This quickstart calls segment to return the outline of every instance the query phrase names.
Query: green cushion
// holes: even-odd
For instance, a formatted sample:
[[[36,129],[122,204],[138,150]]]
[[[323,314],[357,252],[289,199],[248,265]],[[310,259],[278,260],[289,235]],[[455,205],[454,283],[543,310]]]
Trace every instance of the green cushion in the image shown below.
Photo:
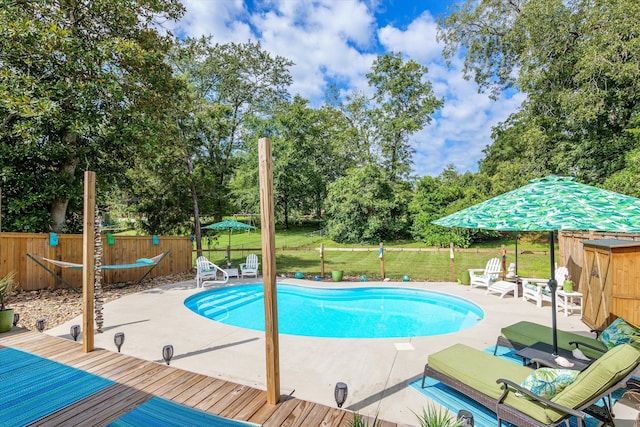
[[[547,368],[540,368],[535,370],[522,382],[521,386],[529,390],[535,394],[544,398],[550,399],[560,392],[574,381],[580,372],[576,370]]]
[[[638,331],[633,327],[625,322],[622,318],[617,318],[614,322],[609,325],[600,335],[598,339],[609,349],[610,349],[618,345],[630,342],[634,336],[638,335]]]
[[[518,343],[524,346],[530,346],[538,342],[542,342],[547,344],[552,345],[552,328],[535,323],[522,321],[501,329],[501,335],[510,341]],[[568,343],[572,341],[578,341],[588,344],[606,351],[607,347],[597,339],[566,331],[558,330],[557,336],[558,347],[571,351],[576,347]],[[590,358],[597,358],[601,357],[603,353],[586,347],[580,347],[583,353]]]
[[[495,381],[500,378],[508,379],[519,385],[531,373],[531,369],[467,346],[462,344],[455,344],[428,357],[428,363],[431,368],[437,371],[464,383],[483,394],[497,400],[502,394],[501,386]],[[507,405],[525,413],[534,418],[544,422],[547,418],[544,407],[533,401],[519,397],[514,393],[509,393],[505,401]]]
[[[617,346],[610,350],[593,363],[586,369],[580,373],[574,382],[550,400],[564,406],[572,408],[578,408],[610,388],[623,379],[633,370],[637,367],[640,360],[640,351],[636,348],[629,344],[623,344]],[[550,419],[554,421],[560,419],[560,414],[554,411],[549,409],[547,413]]]

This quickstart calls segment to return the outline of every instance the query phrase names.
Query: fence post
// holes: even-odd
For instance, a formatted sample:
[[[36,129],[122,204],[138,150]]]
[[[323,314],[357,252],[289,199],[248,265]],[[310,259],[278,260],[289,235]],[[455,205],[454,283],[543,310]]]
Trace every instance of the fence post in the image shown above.
[[[324,243],[321,243],[320,250],[320,264],[321,262],[320,271],[320,275],[323,279],[325,274],[324,257]]]
[[[83,352],[88,353],[94,351],[94,268],[95,264],[94,253],[95,248],[94,244],[95,232],[95,172],[91,171],[84,171],[84,198],[83,239],[83,268],[82,272],[83,286]]]
[[[451,270],[451,281],[453,282],[457,281],[455,279],[455,269],[454,250],[454,243],[452,242],[450,242],[450,250]]]
[[[380,242],[379,250],[380,268],[381,274],[381,278],[383,281],[385,277],[384,262],[384,253],[383,242]]]

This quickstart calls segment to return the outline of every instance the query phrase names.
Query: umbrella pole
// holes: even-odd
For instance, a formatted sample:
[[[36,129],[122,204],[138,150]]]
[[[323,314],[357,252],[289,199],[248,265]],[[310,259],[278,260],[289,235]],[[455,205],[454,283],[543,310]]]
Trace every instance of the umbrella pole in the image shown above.
[[[548,283],[548,286],[551,293],[552,324],[553,353],[553,355],[558,355],[557,336],[556,309],[556,296],[557,282],[555,278],[555,265],[554,242],[554,232],[550,231],[549,237],[550,245],[550,269],[551,267],[550,279]]]
[[[230,250],[231,244],[230,246],[231,238],[231,234],[232,230],[233,229],[229,228],[228,239],[228,244],[226,254],[227,252],[227,261],[226,259],[227,266],[228,268],[231,264],[230,255]]]

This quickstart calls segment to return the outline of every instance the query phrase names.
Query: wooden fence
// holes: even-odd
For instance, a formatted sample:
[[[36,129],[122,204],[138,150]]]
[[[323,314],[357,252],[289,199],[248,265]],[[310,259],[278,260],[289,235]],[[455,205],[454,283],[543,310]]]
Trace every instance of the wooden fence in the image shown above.
[[[560,264],[567,267],[573,281],[579,287],[585,286],[586,281],[586,277],[583,271],[585,267],[584,252],[584,248],[582,242],[590,240],[598,240],[607,239],[626,240],[640,242],[640,233],[613,233],[589,231],[579,232],[560,231],[558,239],[560,258]]]
[[[82,260],[83,235],[57,235],[57,244],[52,246],[49,234],[29,233],[0,233],[0,278],[12,271],[16,272],[16,286],[20,289],[29,291],[33,290],[62,288],[66,286],[26,254],[32,255],[45,266],[75,288],[81,291],[82,285],[82,271],[58,267],[38,258],[43,257],[55,260],[81,264]],[[114,236],[113,243],[109,245],[107,236],[103,236],[103,265],[114,265],[131,264],[141,258],[149,258],[170,251],[147,277],[154,277],[189,271],[192,267],[192,244],[188,237],[176,236],[158,236],[156,245],[152,236]],[[115,269],[103,270],[103,283],[109,284],[135,282],[143,276],[150,267]]]

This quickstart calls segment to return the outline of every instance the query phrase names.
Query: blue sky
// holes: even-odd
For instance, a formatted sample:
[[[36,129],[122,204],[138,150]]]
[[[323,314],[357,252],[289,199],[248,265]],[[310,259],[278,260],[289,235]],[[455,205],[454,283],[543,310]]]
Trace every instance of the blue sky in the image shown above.
[[[436,40],[436,21],[439,14],[447,12],[447,6],[452,1],[372,0],[252,0],[182,0],[188,12],[172,31],[176,34],[198,37],[209,33],[217,43],[259,41],[265,50],[292,60],[295,64],[290,70],[294,81],[289,92],[308,98],[315,107],[322,104],[327,85],[334,80],[342,87],[369,92],[365,76],[378,54],[391,51],[404,53],[405,57],[427,66],[435,94],[445,100],[444,107],[434,115],[434,121],[422,131],[411,137],[411,142],[416,151],[413,168],[415,175],[439,175],[447,165],[454,164],[459,172],[477,171],[477,163],[483,156],[482,150],[491,143],[491,128],[504,120],[517,109],[524,99],[524,95],[512,93],[495,101],[483,94],[478,94],[475,83],[464,79],[461,71],[463,58],[455,58],[450,69],[446,67],[442,58],[442,46]]]

